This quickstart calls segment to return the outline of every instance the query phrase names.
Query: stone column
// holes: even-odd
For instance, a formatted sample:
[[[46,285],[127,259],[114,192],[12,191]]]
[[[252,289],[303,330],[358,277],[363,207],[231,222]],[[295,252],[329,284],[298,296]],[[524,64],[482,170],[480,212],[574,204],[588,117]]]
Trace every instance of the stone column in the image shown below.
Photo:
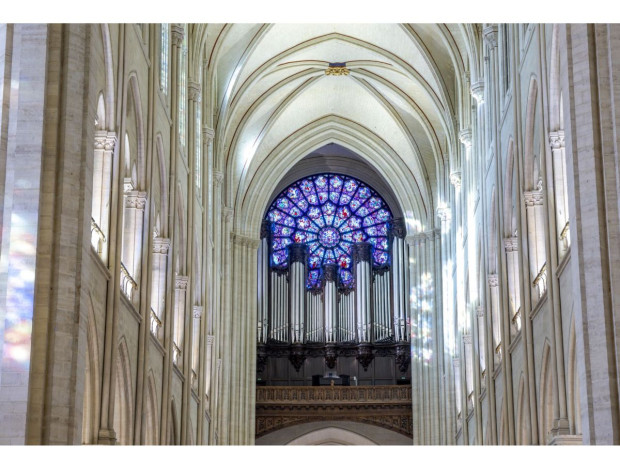
[[[520,295],[519,272],[518,249],[518,237],[511,237],[504,239],[504,246],[506,254],[506,263],[508,282],[509,310],[509,315],[511,322],[511,333],[514,338],[521,329],[521,308]]]
[[[180,369],[182,369],[184,348],[185,312],[185,301],[189,277],[177,275],[175,281],[175,292],[174,315],[173,362]]]
[[[108,265],[109,230],[110,226],[110,211],[112,184],[112,166],[113,156],[117,140],[116,132],[100,131],[95,131],[94,151],[92,212],[93,226],[91,243],[101,258],[104,264]]]
[[[530,260],[530,280],[537,290],[533,293],[534,297],[533,301],[533,305],[543,296],[546,291],[546,278],[547,274],[546,269],[545,234],[545,212],[543,204],[543,194],[542,189],[528,191],[524,191],[525,205],[526,209],[529,252]]]
[[[570,234],[568,204],[568,192],[567,173],[565,159],[565,134],[563,130],[549,132],[549,139],[552,155],[553,178],[555,186],[555,210],[557,226],[557,235],[559,239],[559,244],[558,253],[560,258],[564,257],[570,246]]]
[[[151,331],[158,341],[163,344],[163,323],[165,314],[166,292],[166,277],[168,257],[168,253],[170,245],[170,239],[159,237],[153,238],[153,248],[151,298],[151,309],[154,314],[151,314]]]
[[[487,277],[487,281],[490,291],[491,318],[492,322],[494,357],[494,368],[497,369],[501,363],[502,358],[501,335],[500,304],[499,306],[499,289],[498,285],[499,283],[497,274],[489,274]]]
[[[142,232],[147,195],[145,191],[129,190],[124,193],[125,199],[123,235],[122,244],[122,263],[125,267],[129,275],[121,278],[122,288],[130,301],[136,305],[139,294],[137,291],[140,281],[140,270],[142,246]]]
[[[196,391],[198,390],[198,372],[200,340],[200,325],[203,312],[203,306],[193,306],[192,318],[192,343],[191,366],[191,388]]]
[[[289,262],[290,276],[289,287],[290,339],[291,344],[300,344],[304,342],[304,336],[305,295],[307,251],[307,246],[303,244],[294,243],[289,246]]]

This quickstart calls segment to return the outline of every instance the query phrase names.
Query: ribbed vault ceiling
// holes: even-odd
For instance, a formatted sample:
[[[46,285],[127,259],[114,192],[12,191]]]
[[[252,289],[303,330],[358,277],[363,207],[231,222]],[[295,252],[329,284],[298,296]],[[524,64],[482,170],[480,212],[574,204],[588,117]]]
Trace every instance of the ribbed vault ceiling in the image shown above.
[[[350,141],[348,147],[372,165],[372,151],[382,151],[400,159],[394,162],[395,170],[409,182],[407,194],[413,207],[409,213],[423,224],[429,225],[446,177],[448,158],[458,136],[458,110],[463,91],[462,78],[467,68],[468,46],[471,30],[462,25],[334,24],[229,24],[206,26],[203,38],[210,76],[209,91],[215,111],[213,116],[218,152],[226,155],[219,161],[221,169],[227,173],[227,201],[232,204],[245,194],[255,175],[267,166],[276,166],[269,160],[284,147],[306,143],[313,128],[320,127],[331,133],[329,139],[323,141],[314,134],[317,144],[337,143],[347,147],[345,142],[363,138],[376,148],[355,147]],[[325,75],[329,64],[346,62],[350,74],[342,76]],[[278,167],[284,177],[293,164]],[[308,146],[305,156],[318,150],[320,146]],[[389,171],[380,174],[389,178]],[[384,179],[389,184],[397,180]]]

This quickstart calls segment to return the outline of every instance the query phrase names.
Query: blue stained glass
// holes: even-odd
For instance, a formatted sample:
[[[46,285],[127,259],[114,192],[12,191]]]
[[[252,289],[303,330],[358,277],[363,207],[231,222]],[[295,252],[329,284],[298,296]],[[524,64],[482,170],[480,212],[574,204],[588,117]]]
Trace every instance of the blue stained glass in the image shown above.
[[[271,261],[273,266],[286,266],[288,261],[288,245],[294,242],[309,244],[307,287],[315,287],[320,285],[323,264],[336,263],[339,269],[339,280],[341,285],[348,286],[353,285],[352,262],[352,243],[368,241],[373,245],[373,260],[375,265],[383,265],[388,263],[388,229],[386,223],[392,217],[386,204],[370,187],[355,179],[343,175],[323,174],[308,177],[298,181],[287,187],[276,199],[265,216],[272,222],[272,250]]]

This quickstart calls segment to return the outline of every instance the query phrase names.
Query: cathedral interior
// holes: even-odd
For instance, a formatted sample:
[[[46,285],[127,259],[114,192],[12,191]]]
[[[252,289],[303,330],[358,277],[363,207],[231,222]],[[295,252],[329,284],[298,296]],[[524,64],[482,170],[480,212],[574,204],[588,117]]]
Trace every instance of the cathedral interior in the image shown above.
[[[0,445],[612,445],[620,442],[620,26],[607,24],[495,23],[464,24],[114,23],[0,24]]]

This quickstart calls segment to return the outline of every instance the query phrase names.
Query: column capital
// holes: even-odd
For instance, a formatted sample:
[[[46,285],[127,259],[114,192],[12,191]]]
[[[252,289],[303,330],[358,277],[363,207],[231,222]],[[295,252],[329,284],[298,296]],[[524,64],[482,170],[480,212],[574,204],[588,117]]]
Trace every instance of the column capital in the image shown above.
[[[161,254],[165,255],[168,253],[171,242],[169,238],[157,237],[156,236],[153,240],[153,250],[152,248],[153,253]]]
[[[467,148],[471,148],[472,142],[472,133],[471,128],[463,128],[459,133],[459,141]]]
[[[479,79],[479,80],[472,84],[470,90],[472,96],[476,101],[478,105],[480,105],[485,102],[484,101],[484,89],[485,85],[483,79]]]
[[[170,32],[171,42],[173,46],[181,47],[185,32],[184,27],[178,24],[170,24]]]
[[[441,221],[450,221],[451,219],[451,209],[448,207],[438,207],[437,210],[437,214]]]
[[[497,274],[488,274],[487,277],[487,281],[489,286],[492,287],[498,287],[499,282]]]
[[[460,171],[456,171],[451,173],[449,178],[451,183],[455,188],[460,189],[461,185],[461,173]]]
[[[518,250],[518,237],[513,236],[513,237],[506,238],[504,239],[504,243],[505,251],[508,252],[513,252]]]
[[[175,278],[175,289],[180,290],[186,290],[189,281],[189,277],[187,276],[177,275]]]
[[[561,149],[565,147],[565,134],[563,130],[559,130],[557,131],[553,131],[549,133],[549,137],[550,145],[552,149]]]
[[[234,209],[229,207],[225,207],[222,207],[222,215],[225,221],[227,222],[231,222],[234,216]]]
[[[452,359],[453,367],[455,368],[459,368],[460,366],[460,358],[458,356],[454,356]]]
[[[482,33],[485,41],[490,48],[496,48],[498,44],[498,28],[497,24],[489,24],[483,28]]]
[[[307,253],[308,248],[306,244],[298,243],[293,243],[288,246],[289,252],[289,265],[295,262],[300,262],[305,264]]]
[[[189,81],[187,85],[188,89],[188,96],[189,100],[193,101],[198,102],[200,101],[201,89],[201,87],[199,83],[193,81]]]
[[[117,137],[115,132],[109,132],[104,130],[102,131],[95,131],[94,140],[94,148],[100,150],[108,151],[113,152],[117,141]]]
[[[222,184],[224,176],[224,173],[220,171],[214,171],[213,173],[215,185],[218,186],[219,186]]]
[[[371,261],[371,244],[367,242],[358,242],[353,244],[352,250],[352,254],[353,262],[356,263],[364,261],[369,262]]]
[[[215,133],[214,129],[207,126],[203,126],[202,131],[203,137],[208,140],[212,141],[214,138]]]
[[[208,335],[207,338],[207,345],[211,346],[213,345],[215,340],[215,336],[213,335]]]
[[[476,309],[476,316],[479,318],[484,317],[484,308],[481,306],[477,306]]]
[[[543,205],[543,191],[536,189],[537,190],[525,191],[524,194],[524,198],[526,207],[529,207],[537,205]]]
[[[472,338],[471,334],[464,334],[462,337],[464,344],[471,345],[472,343]]]
[[[203,307],[201,306],[193,306],[193,318],[196,319],[200,319],[202,315],[203,311]]]
[[[392,236],[403,239],[406,235],[406,224],[404,218],[393,218],[389,223]]]
[[[125,207],[130,208],[135,208],[141,210],[143,210],[145,207],[147,199],[147,192],[140,191],[134,190],[124,192],[125,198]]]

